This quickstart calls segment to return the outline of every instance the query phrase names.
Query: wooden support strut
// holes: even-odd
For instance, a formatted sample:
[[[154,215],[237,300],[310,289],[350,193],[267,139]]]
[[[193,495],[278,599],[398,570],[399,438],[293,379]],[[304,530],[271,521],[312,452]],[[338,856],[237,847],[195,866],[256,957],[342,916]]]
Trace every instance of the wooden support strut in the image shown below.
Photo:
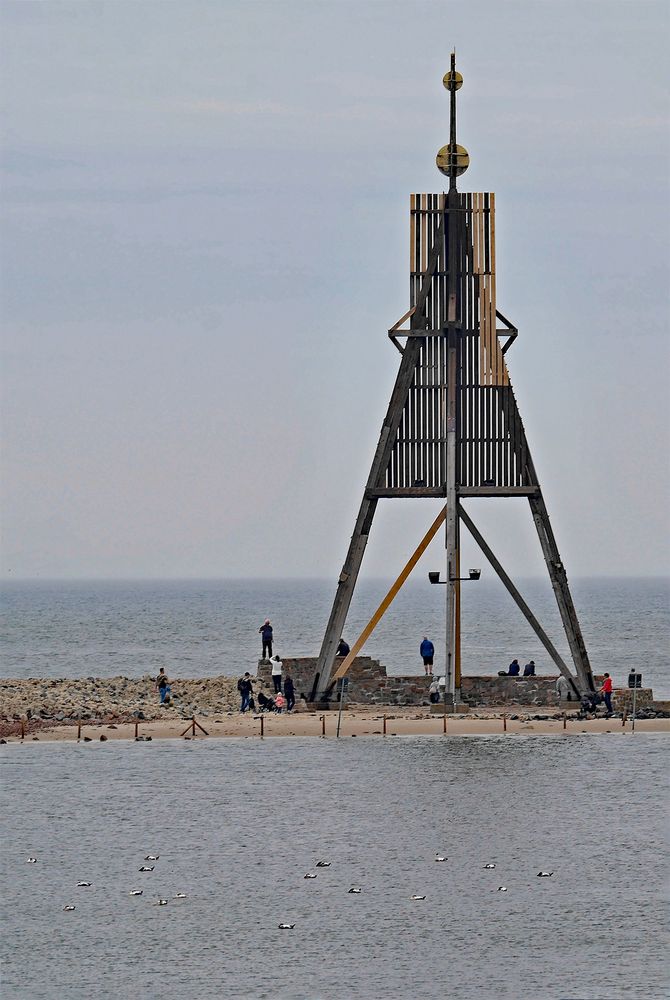
[[[348,671],[356,657],[372,633],[428,546],[440,527],[444,523],[446,516],[446,505],[426,533],[394,583],[350,650],[336,670],[332,677],[331,684],[343,677]]]
[[[403,353],[398,374],[382,429],[347,555],[340,577],[330,616],[319,655],[310,700],[316,700],[328,686],[338,643],[344,627],[366,546],[378,499],[368,495],[367,491],[380,487],[388,464],[397,430],[413,378],[423,340],[417,338],[408,341]],[[444,241],[446,215],[442,214],[433,246],[430,252],[411,322],[413,328],[424,326],[423,311]]]
[[[538,621],[508,575],[463,507],[459,503],[459,518],[464,523],[528,622],[558,668],[560,672],[569,682],[575,693],[579,693],[575,678]]]
[[[595,691],[595,685],[588,656],[570,591],[566,573],[562,563],[545,504],[540,489],[534,496],[529,498],[529,503],[561,617],[580,685],[583,691]]]

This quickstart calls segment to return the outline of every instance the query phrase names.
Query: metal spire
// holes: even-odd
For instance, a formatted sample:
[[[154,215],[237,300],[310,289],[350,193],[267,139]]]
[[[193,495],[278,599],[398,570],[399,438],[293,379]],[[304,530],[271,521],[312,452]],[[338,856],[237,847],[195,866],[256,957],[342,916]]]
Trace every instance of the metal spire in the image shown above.
[[[455,70],[455,50],[451,55],[451,68],[443,78],[443,84],[450,93],[450,140],[448,145],[442,147],[438,152],[436,158],[436,163],[439,170],[450,179],[449,191],[456,191],[456,178],[465,172],[469,164],[469,156],[465,148],[456,143],[456,92],[461,88],[463,81],[462,75]]]

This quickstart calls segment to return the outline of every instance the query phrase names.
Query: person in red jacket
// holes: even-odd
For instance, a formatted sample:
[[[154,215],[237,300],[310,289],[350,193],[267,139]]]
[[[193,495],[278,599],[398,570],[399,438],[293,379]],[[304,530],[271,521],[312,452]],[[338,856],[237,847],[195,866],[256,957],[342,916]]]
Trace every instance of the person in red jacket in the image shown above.
[[[609,673],[604,673],[604,681],[600,691],[604,700],[608,714],[612,714],[612,695],[613,687],[612,680]]]

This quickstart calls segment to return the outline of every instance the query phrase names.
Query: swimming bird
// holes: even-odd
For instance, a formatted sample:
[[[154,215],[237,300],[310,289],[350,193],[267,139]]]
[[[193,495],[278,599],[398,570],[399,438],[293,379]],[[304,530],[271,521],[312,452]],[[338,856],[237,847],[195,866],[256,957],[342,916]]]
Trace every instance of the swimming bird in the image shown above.
[[[537,873],[537,877],[549,877],[553,876],[554,872],[553,871],[551,872],[541,871]]]
[[[89,887],[93,884],[89,881],[78,881],[77,883],[77,887]]]
[[[348,893],[353,894],[360,894],[363,890],[359,887],[351,887],[348,891]]]
[[[332,864],[329,862],[323,861],[319,861],[316,863],[316,867],[328,867]]]
[[[63,907],[63,911],[68,912],[73,911],[77,908],[73,905],[66,905]]]
[[[180,899],[187,898],[186,894],[182,892],[179,892],[175,894],[174,898],[176,899]]]
[[[499,886],[497,891],[500,892],[504,892],[508,891],[507,887],[503,886]]]
[[[442,856],[438,854],[435,859],[436,862],[445,862],[449,859],[445,856]]]
[[[164,899],[158,899],[155,905],[161,906],[168,905],[168,900]]]
[[[317,875],[316,873],[307,873],[304,875],[304,879],[314,879],[318,876]]]
[[[155,861],[159,859],[159,855],[155,855],[155,856],[150,854],[150,855],[145,856],[144,860],[147,861]]]
[[[417,894],[410,896],[410,900],[416,901],[425,900],[427,896],[423,895],[415,895]]]
[[[130,896],[140,896],[143,894],[143,890],[139,890],[135,889],[136,890],[131,890],[129,893]]]
[[[294,923],[290,924],[286,923],[281,923],[278,925],[278,929],[292,929],[296,926],[295,925]]]
[[[154,866],[142,866],[137,870],[140,872],[150,872],[154,871]]]
[[[493,863],[489,863],[482,867],[485,869],[495,869],[496,865]]]
[[[26,863],[32,864],[37,863],[37,859],[33,857],[30,857],[26,859]]]

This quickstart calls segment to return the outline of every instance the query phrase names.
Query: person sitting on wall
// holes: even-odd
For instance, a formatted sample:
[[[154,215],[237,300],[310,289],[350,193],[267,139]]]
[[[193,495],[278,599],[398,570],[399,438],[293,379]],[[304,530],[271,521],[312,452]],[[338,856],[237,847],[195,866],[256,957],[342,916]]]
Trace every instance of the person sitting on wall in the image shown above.
[[[499,671],[497,676],[514,676],[518,677],[520,674],[520,667],[518,659],[514,659],[509,666],[508,671]]]
[[[535,665],[534,660],[531,660],[524,666],[523,675],[525,677],[535,676]]]
[[[336,653],[337,656],[345,657],[349,654],[350,648],[343,638],[340,638]]]

